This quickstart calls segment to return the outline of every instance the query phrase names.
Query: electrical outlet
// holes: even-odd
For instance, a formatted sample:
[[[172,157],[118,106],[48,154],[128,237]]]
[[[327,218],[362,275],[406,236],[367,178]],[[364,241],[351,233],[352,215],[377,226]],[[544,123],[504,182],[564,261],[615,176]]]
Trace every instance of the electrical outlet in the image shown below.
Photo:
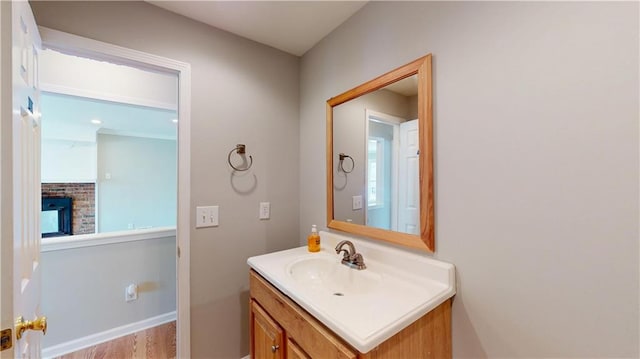
[[[269,219],[270,217],[270,203],[268,202],[261,202],[259,208],[259,219]]]
[[[135,284],[129,284],[125,289],[125,301],[128,302],[133,301],[138,299],[138,286]]]
[[[196,209],[196,228],[210,227],[219,226],[219,206],[197,206]]]

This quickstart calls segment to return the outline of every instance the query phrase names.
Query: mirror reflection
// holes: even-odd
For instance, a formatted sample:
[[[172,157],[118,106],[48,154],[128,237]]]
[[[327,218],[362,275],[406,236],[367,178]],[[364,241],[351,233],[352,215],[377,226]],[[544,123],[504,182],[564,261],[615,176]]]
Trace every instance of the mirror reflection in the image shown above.
[[[419,234],[420,226],[419,201],[420,197],[419,184],[418,95],[418,76],[413,75],[362,96],[333,107],[333,153],[334,157],[333,180],[334,220],[410,234]]]
[[[432,55],[428,54],[327,100],[327,224],[329,228],[430,252],[435,252],[433,184],[433,138]]]

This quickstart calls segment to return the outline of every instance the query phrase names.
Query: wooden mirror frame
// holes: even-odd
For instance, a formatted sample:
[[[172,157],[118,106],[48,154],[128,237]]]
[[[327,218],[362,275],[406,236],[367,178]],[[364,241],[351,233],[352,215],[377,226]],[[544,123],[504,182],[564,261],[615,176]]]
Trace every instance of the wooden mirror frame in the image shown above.
[[[339,230],[429,252],[435,252],[434,226],[433,131],[432,80],[432,54],[427,55],[327,100],[327,224],[328,228]],[[420,235],[416,235],[335,220],[334,211],[333,170],[334,166],[333,139],[333,108],[348,101],[377,90],[397,81],[418,74],[418,114],[419,148],[420,224]]]

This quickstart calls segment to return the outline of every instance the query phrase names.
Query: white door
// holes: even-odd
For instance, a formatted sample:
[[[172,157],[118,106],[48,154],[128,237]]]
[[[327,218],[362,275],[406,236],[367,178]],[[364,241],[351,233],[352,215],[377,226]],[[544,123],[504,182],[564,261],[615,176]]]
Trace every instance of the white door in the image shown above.
[[[419,182],[419,147],[418,120],[412,120],[400,124],[400,146],[399,177],[398,182],[399,186],[398,203],[398,231],[413,234],[419,234],[420,223],[419,222],[419,205],[420,201]]]
[[[13,98],[12,102],[13,116],[13,148],[13,247],[14,257],[13,314],[16,319],[14,350],[14,356],[21,358],[40,358],[40,343],[46,324],[40,312],[41,269],[40,262],[40,217],[41,207],[40,164],[40,117],[39,107],[40,97],[38,73],[38,58],[41,47],[40,36],[29,4],[25,0],[12,3],[12,68]],[[21,334],[17,320],[21,316],[27,329]],[[17,339],[20,333],[22,339]]]

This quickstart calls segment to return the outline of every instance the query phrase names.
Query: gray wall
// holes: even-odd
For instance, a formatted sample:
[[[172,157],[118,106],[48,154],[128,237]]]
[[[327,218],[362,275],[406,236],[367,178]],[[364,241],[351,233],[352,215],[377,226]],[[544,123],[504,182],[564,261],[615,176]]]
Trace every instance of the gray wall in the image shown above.
[[[248,270],[246,259],[251,256],[299,245],[298,169],[299,165],[299,59],[269,47],[235,36],[142,2],[33,2],[32,7],[38,24],[44,26],[190,63],[192,67],[191,172],[192,219],[197,205],[220,205],[220,227],[191,230],[191,344],[193,358],[238,358],[248,354]],[[250,171],[234,176],[227,163],[227,154],[238,143],[244,143],[255,161]],[[271,201],[271,219],[266,221],[257,220],[260,201]],[[323,130],[313,136],[324,139]]]
[[[300,235],[305,234],[312,223],[325,223],[325,199],[324,144],[325,100],[427,53],[434,53],[434,72],[436,257],[457,265],[458,291],[453,304],[453,357],[639,357],[638,205],[638,117],[638,3],[577,2],[573,3],[543,2],[371,2],[301,58],[301,100]]]
[[[176,226],[177,178],[177,141],[171,140],[97,134],[97,161],[98,175],[97,197],[98,233],[150,227]],[[106,173],[110,173],[110,179],[106,179]]]
[[[42,312],[47,314],[50,327],[42,342],[44,348],[59,344],[171,312],[176,310],[176,285],[175,236],[169,237],[114,244],[43,252],[41,257],[42,265]],[[131,282],[138,285],[138,300],[126,302],[124,297],[125,289]]]

